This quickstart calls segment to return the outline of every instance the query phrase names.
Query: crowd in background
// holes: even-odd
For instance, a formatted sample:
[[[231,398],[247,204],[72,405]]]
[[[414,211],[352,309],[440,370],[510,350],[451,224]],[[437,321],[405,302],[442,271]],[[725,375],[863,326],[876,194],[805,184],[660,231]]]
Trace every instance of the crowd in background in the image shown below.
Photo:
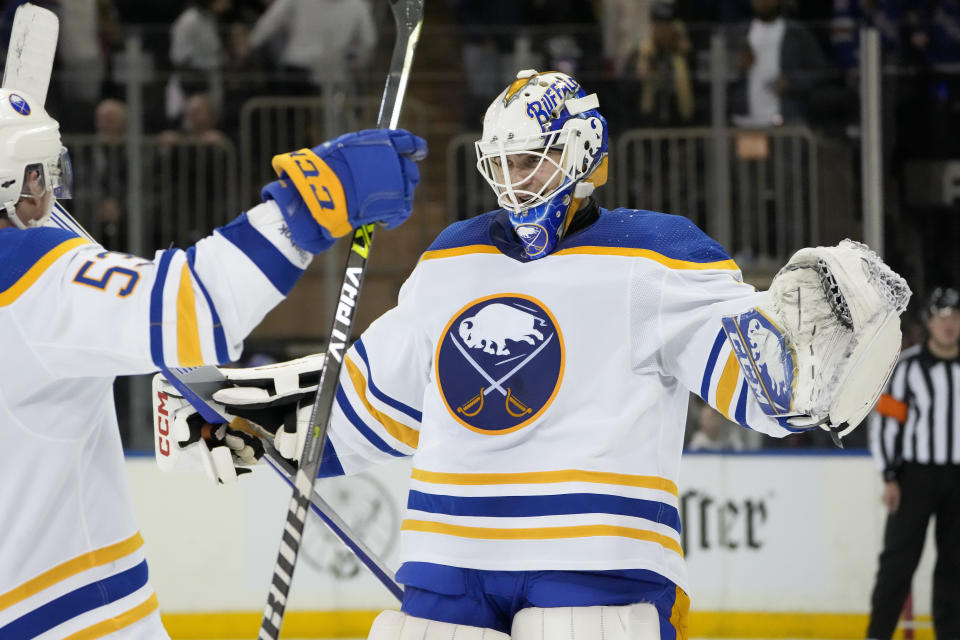
[[[451,71],[461,72],[467,89],[462,120],[474,129],[488,101],[517,67],[551,68],[570,73],[600,91],[614,128],[705,124],[709,121],[710,39],[719,31],[726,36],[730,122],[757,125],[803,122],[826,127],[856,119],[859,27],[874,26],[881,32],[885,63],[911,79],[898,85],[898,108],[909,109],[917,126],[932,130],[929,135],[904,137],[927,147],[923,153],[956,153],[948,136],[934,135],[958,115],[956,71],[960,68],[960,0],[511,0],[445,0],[443,10],[460,52],[450,52]],[[324,90],[357,91],[356,82],[369,67],[382,28],[392,29],[384,4],[368,0],[199,0],[195,2],[148,0],[34,0],[62,15],[56,84],[51,105],[67,133],[92,131],[96,106],[103,99],[122,99],[124,90],[119,78],[125,29],[141,29],[150,71],[167,81],[158,83],[146,124],[149,130],[177,130],[196,135],[186,118],[190,96],[208,94],[205,118],[229,134],[236,128],[239,105],[253,95],[321,95]],[[16,7],[26,0],[7,0],[0,18],[0,34],[7,34]],[[71,107],[56,109],[67,97]]]
[[[485,107],[519,68],[555,69],[569,73],[598,93],[613,133],[641,127],[705,126],[711,124],[711,84],[715,78],[714,38],[722,34],[726,65],[722,71],[727,94],[726,124],[750,128],[802,124],[855,145],[858,134],[859,28],[872,25],[881,33],[884,66],[885,162],[889,177],[888,234],[893,218],[925,215],[934,242],[949,241],[950,233],[939,233],[944,208],[896,208],[910,187],[899,180],[909,162],[918,159],[960,159],[960,137],[952,134],[960,123],[960,0],[495,0],[428,0],[427,15],[433,35],[446,30],[448,68],[424,68],[421,74],[461,83],[455,100],[442,101],[459,129],[476,132]],[[367,82],[377,55],[391,50],[393,27],[386,2],[367,0],[32,0],[59,13],[62,30],[48,108],[67,134],[92,134],[102,143],[81,171],[85,189],[96,191],[96,232],[110,248],[121,248],[125,237],[123,141],[129,121],[124,80],[126,36],[136,32],[142,42],[146,77],[144,130],[160,145],[196,144],[214,147],[237,142],[241,105],[255,96],[355,96],[383,84]],[[694,449],[736,449],[760,446],[751,433],[731,435],[730,424],[712,410],[693,405],[688,429]],[[0,14],[0,51],[5,51],[14,10],[25,0],[7,0]],[[828,445],[826,433],[816,433],[762,446]],[[913,321],[905,329],[906,345],[923,340]],[[957,276],[942,269],[930,279],[949,280]]]

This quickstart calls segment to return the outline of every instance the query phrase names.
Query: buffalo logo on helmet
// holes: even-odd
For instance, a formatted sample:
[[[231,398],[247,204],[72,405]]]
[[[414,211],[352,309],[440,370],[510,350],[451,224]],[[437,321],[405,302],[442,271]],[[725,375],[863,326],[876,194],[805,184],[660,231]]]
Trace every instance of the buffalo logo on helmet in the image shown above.
[[[564,345],[559,325],[546,306],[532,297],[520,294],[499,294],[472,301],[457,312],[447,325],[438,343],[435,365],[440,394],[451,416],[468,429],[485,434],[503,434],[525,427],[541,416],[554,399],[561,383],[564,364]]]
[[[25,98],[15,93],[11,93],[8,97],[9,102],[14,111],[22,115],[27,116],[31,114],[31,109]]]

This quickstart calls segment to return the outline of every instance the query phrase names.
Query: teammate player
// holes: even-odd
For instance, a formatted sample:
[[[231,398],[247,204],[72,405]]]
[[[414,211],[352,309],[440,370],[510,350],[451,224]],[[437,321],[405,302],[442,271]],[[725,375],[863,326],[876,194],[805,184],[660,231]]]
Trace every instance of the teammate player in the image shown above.
[[[60,140],[58,124],[26,93],[0,89],[0,443],[4,500],[0,501],[0,638],[165,638],[132,509],[111,391],[115,375],[148,373],[158,368],[228,362],[238,357],[243,339],[271,308],[283,299],[316,253],[358,224],[380,220],[396,226],[410,214],[412,191],[419,178],[415,163],[426,152],[423,141],[403,131],[373,131],[345,136],[323,146],[276,158],[277,167],[298,163],[317,174],[314,184],[332,198],[304,200],[288,181],[276,181],[264,187],[264,201],[186,251],[175,249],[158,252],[153,260],[109,252],[79,234],[56,200],[70,195],[70,163]],[[379,175],[375,184],[359,176],[367,172]],[[284,221],[298,218],[298,229]]]
[[[353,473],[379,461],[414,456],[407,511],[402,527],[402,565],[396,578],[406,586],[401,612],[383,612],[370,631],[371,640],[408,638],[669,640],[686,637],[687,579],[681,544],[677,481],[689,391],[693,391],[731,420],[777,437],[820,425],[840,436],[854,428],[876,399],[900,348],[899,316],[910,294],[904,282],[861,244],[801,250],[763,294],[746,284],[726,252],[685,218],[644,211],[601,208],[591,196],[606,181],[608,133],[596,99],[565,73],[525,71],[490,105],[477,146],[478,168],[496,192],[502,208],[450,226],[432,243],[401,290],[397,306],[372,323],[348,352],[330,424],[321,475]],[[274,429],[296,415],[299,429],[278,428],[278,449],[299,460],[294,434],[303,436],[318,356],[226,375],[235,384],[213,395],[228,411]],[[178,423],[193,412],[181,402]]]

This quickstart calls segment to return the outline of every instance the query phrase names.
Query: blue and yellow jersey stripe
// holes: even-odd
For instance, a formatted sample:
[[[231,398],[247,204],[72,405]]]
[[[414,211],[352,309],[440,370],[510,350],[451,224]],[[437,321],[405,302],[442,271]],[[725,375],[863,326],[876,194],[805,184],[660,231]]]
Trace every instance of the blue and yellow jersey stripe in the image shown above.
[[[661,477],[575,469],[506,473],[450,473],[414,468],[410,476],[414,483],[408,495],[407,516],[401,527],[403,531],[491,541],[554,540],[578,538],[617,537],[653,543],[682,557],[680,513],[677,507],[678,489],[674,481]],[[476,492],[464,496],[458,487],[478,487]],[[632,489],[643,489],[642,496],[618,494]],[[528,485],[533,492],[512,490],[511,485]],[[556,484],[567,483],[567,491],[558,493]],[[591,485],[596,490],[584,490]]]
[[[332,445],[335,441],[338,449],[343,451],[349,450],[368,460],[381,460],[411,455],[418,448],[420,423],[422,419],[421,411],[397,399],[378,386],[374,378],[364,343],[361,338],[353,346],[345,357],[339,386],[335,396],[334,409],[339,423],[349,427],[330,437]]]
[[[64,637],[76,640],[92,640],[129,626],[157,610],[157,598],[148,585],[148,572],[146,560],[142,556],[143,541],[139,532],[124,540],[86,553],[61,563],[0,596],[0,612],[11,611],[16,604],[27,609],[15,612],[16,618],[0,618],[0,638],[29,638],[39,636],[61,625],[76,626],[75,620],[99,609],[103,609],[103,615],[84,628],[64,632]],[[112,605],[137,593],[142,594],[142,599],[131,607],[121,610]],[[64,592],[63,584],[69,584],[73,587]],[[79,583],[66,583],[80,577]],[[89,572],[89,578],[84,580],[85,572]]]
[[[0,307],[10,305],[26,292],[54,263],[73,249],[89,243],[86,239],[80,238],[70,231],[51,228],[39,228],[30,230],[10,229],[0,230],[3,240],[0,244],[0,264],[4,265],[0,278]]]

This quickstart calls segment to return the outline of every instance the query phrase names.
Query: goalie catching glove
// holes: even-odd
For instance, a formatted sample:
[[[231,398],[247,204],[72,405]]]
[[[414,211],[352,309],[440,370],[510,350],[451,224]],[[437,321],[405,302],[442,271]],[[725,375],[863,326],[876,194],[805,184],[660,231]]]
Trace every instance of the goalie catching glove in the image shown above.
[[[222,484],[236,481],[237,476],[250,471],[265,452],[260,437],[271,437],[278,454],[298,465],[302,452],[324,354],[317,354],[291,361],[251,368],[219,369],[225,377],[224,387],[213,393],[213,409],[230,420],[229,424],[209,425],[161,374],[156,375],[153,382],[155,441],[157,462],[162,470],[189,470],[201,466],[210,478]]]
[[[905,281],[863,244],[846,239],[835,247],[806,248],[798,251],[773,279],[765,303],[745,313],[723,318],[723,326],[745,378],[764,412],[798,429],[819,426],[831,433],[836,445],[863,420],[875,404],[896,363],[901,344],[900,315],[905,309],[911,293]]]

